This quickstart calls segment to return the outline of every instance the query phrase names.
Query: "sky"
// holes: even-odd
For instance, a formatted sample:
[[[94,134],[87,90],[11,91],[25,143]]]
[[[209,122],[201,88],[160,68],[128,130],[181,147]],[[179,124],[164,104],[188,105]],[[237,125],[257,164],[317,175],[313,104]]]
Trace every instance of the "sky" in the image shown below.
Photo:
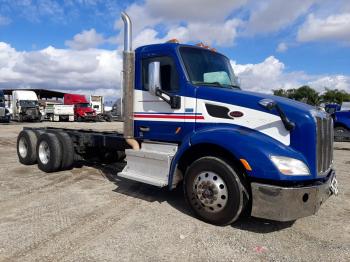
[[[195,44],[201,42],[211,46],[228,56],[243,89],[268,93],[280,88],[296,88],[302,85],[309,85],[322,93],[326,88],[350,91],[350,0],[200,0],[155,0],[133,1],[105,0],[0,0],[0,88],[43,88],[77,93],[103,95],[112,98],[119,96],[122,64],[122,23],[120,17],[120,11],[127,11],[133,22],[133,47],[155,43],[161,43],[176,37],[181,43]]]

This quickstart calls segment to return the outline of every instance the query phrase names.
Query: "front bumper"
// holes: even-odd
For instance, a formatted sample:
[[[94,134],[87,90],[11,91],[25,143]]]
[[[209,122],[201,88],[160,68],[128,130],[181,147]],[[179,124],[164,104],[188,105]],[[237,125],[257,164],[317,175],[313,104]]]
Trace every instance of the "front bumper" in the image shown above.
[[[286,187],[276,186],[253,182],[251,185],[252,193],[252,216],[262,218],[279,221],[292,221],[297,219],[315,214],[323,203],[333,194],[335,183],[335,171],[331,170],[329,175],[324,183],[319,182],[311,186],[297,187]]]
[[[97,116],[95,115],[85,115],[81,118],[83,118],[83,120],[88,121],[96,121],[97,120]]]

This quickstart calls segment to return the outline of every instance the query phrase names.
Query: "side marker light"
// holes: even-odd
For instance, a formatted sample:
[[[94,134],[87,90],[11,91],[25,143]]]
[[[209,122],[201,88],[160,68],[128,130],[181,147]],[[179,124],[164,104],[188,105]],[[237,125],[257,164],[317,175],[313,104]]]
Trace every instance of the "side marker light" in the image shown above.
[[[240,159],[240,160],[244,167],[247,171],[252,171],[252,169],[248,162],[244,159]]]

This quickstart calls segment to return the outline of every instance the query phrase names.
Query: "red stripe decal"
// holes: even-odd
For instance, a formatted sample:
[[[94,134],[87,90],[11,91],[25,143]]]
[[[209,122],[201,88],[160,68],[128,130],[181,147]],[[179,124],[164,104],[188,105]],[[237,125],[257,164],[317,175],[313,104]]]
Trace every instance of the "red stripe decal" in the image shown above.
[[[205,116],[197,115],[199,116],[191,115],[157,115],[151,114],[153,115],[134,114],[134,117],[137,118],[149,118],[166,119],[194,119],[198,120],[202,119],[203,121],[204,117]]]

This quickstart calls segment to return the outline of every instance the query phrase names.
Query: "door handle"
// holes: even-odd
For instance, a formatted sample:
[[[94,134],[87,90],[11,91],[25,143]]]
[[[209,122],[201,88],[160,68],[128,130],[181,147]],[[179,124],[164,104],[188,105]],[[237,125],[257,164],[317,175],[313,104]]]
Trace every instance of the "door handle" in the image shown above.
[[[150,130],[150,128],[148,127],[143,126],[139,127],[140,131],[145,132],[149,132]]]

